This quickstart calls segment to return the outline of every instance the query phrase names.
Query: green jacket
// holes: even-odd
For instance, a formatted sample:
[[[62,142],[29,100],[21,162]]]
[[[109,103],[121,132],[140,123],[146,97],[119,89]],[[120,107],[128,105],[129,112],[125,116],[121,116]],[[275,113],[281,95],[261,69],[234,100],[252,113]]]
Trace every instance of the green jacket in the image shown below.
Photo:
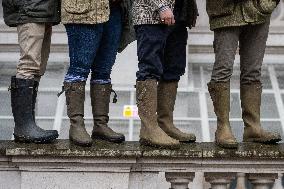
[[[54,25],[59,23],[60,21],[60,0],[3,0],[2,3],[3,7],[4,19],[5,22],[8,26],[15,27],[21,24],[30,23],[51,23]]]
[[[271,14],[276,7],[279,1],[277,0],[207,0],[206,4],[206,8],[210,23],[210,29],[212,30],[220,28],[236,26],[241,26],[251,24],[257,24],[264,23],[271,15]]]

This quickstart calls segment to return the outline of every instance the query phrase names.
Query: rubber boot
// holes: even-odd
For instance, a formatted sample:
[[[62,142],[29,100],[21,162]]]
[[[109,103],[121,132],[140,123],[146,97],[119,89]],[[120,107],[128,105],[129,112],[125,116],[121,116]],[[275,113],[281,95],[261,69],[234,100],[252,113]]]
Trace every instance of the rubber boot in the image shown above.
[[[157,109],[157,81],[149,79],[144,81],[136,81],[136,94],[138,110],[138,113],[141,120],[140,141],[141,144],[155,147],[166,148],[179,148],[179,141],[174,139],[169,136],[160,128],[158,124],[156,111]]]
[[[33,115],[34,121],[35,119],[35,109],[37,98],[38,91],[39,83],[38,81],[34,81],[33,90],[32,104],[33,108],[32,106]]]
[[[90,136],[86,130],[84,122],[84,112],[85,90],[85,84],[87,84],[83,81],[84,82],[64,82],[64,89],[66,97],[67,110],[67,114],[70,120],[70,124],[69,137],[70,141],[77,145],[81,146],[85,146],[87,147],[92,145],[92,140]]]
[[[217,145],[222,147],[225,148],[237,148],[238,144],[232,132],[229,120],[230,104],[230,82],[219,82],[217,83],[211,82],[208,83],[208,88],[212,101],[213,101],[214,111],[217,117],[217,129],[215,133],[215,140]]]
[[[268,144],[274,144],[282,140],[280,134],[265,131],[261,128],[260,117],[261,96],[262,92],[262,86],[260,82],[256,82],[256,83],[247,84],[243,84],[242,83],[240,93],[241,91],[241,97],[242,117],[245,125],[243,139],[244,142],[252,142]]]
[[[55,140],[58,136],[58,132],[55,130],[51,130],[47,131],[37,126],[35,122],[34,115],[33,93],[34,87],[34,80],[30,79],[17,79],[14,75],[11,79],[11,84],[10,88],[11,92],[11,102],[12,110],[14,118],[15,125],[14,132],[14,137],[16,142],[21,142],[44,143],[49,143]]]
[[[110,97],[112,90],[112,85],[110,84],[91,84],[90,89],[91,100],[94,125],[92,134],[92,138],[94,139],[98,139],[105,140],[111,142],[120,143],[124,141],[125,141],[125,137],[123,134],[114,132],[108,125],[109,118],[108,113],[109,115],[109,109]]]
[[[178,85],[177,81],[168,82],[164,81],[160,81],[158,84],[158,102],[157,107],[158,123],[159,125],[163,130],[165,132],[171,137],[182,142],[195,142],[197,137],[193,134],[188,133],[184,133],[174,126],[173,117],[174,108],[176,99]]]

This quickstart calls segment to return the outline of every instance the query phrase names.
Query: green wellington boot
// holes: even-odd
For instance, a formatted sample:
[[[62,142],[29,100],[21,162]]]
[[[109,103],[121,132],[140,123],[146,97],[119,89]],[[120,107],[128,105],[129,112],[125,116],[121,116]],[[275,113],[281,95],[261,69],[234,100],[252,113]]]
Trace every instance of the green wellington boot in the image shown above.
[[[141,120],[140,141],[141,144],[151,146],[163,148],[179,148],[179,141],[174,139],[169,136],[160,128],[158,124],[156,111],[157,109],[157,81],[149,79],[145,81],[137,81],[136,86],[136,94],[138,110],[138,113]]]
[[[229,120],[230,104],[230,82],[221,82],[217,83],[209,82],[208,84],[208,88],[212,101],[213,101],[214,111],[217,117],[217,129],[215,133],[215,138],[216,144],[224,148],[237,148],[238,144],[232,132]]]
[[[54,141],[58,136],[58,132],[55,130],[45,130],[37,126],[35,122],[34,111],[34,104],[35,100],[34,93],[34,80],[30,79],[19,79],[14,76],[11,79],[11,84],[10,88],[11,92],[11,102],[12,110],[14,118],[15,125],[14,132],[14,137],[16,142],[21,142],[44,143],[49,143]]]
[[[70,124],[69,137],[70,141],[77,145],[82,146],[91,146],[92,144],[92,140],[89,134],[87,133],[84,122],[84,112],[85,90],[85,82],[78,82],[74,83],[64,82],[64,89],[66,97],[67,110],[67,114],[70,120]]]
[[[93,140],[94,139],[98,139],[105,140],[111,142],[120,143],[124,141],[125,141],[125,137],[123,134],[114,132],[108,125],[109,118],[108,113],[109,115],[109,109],[110,97],[112,90],[112,85],[110,84],[91,84],[90,92],[93,116],[94,124],[92,135]]]
[[[281,134],[264,131],[261,127],[260,120],[260,112],[261,100],[262,88],[261,83],[257,82],[258,83],[247,84],[243,84],[242,83],[240,93],[241,91],[241,97],[242,117],[245,125],[243,139],[244,142],[254,142],[268,144],[274,144],[282,140],[280,135]]]
[[[160,81],[158,84],[158,102],[157,107],[158,123],[159,125],[166,134],[175,139],[180,141],[181,142],[195,142],[197,137],[193,134],[189,133],[184,133],[174,126],[173,119],[173,114],[176,98],[177,93],[178,83],[177,81],[170,82]]]

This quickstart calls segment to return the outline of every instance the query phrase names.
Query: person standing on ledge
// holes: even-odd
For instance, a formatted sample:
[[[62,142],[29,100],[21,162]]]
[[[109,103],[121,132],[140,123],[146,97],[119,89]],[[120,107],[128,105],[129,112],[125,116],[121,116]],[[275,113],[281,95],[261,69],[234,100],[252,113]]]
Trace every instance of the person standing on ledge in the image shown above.
[[[158,147],[173,148],[177,148],[180,142],[195,142],[196,138],[194,134],[184,133],[174,126],[173,119],[173,114],[179,79],[185,73],[186,61],[186,49],[188,34],[186,27],[194,27],[198,13],[195,0],[138,0],[134,2],[132,11],[133,19],[133,23],[135,28],[138,48],[138,68],[136,86],[136,96],[139,116],[141,120],[140,143],[146,145]]]
[[[50,47],[52,30],[52,25],[57,25],[60,21],[60,1],[56,0],[3,0],[4,20],[7,25],[11,27],[17,27],[19,45],[20,47],[20,57],[18,66],[16,76],[12,76],[10,89],[11,93],[11,102],[15,125],[14,132],[15,141],[22,142],[44,143],[48,143],[54,140],[58,137],[58,132],[55,130],[45,130],[37,126],[35,122],[35,107],[38,88],[41,76],[45,73],[47,63],[50,51]]]
[[[74,0],[62,0],[62,21],[65,26],[67,32],[69,49],[70,66],[65,77],[63,91],[65,91],[67,108],[67,114],[70,120],[70,126],[69,135],[70,141],[77,145],[84,146],[92,146],[92,139],[100,139],[112,142],[119,143],[125,141],[125,136],[112,130],[108,125],[109,117],[109,110],[110,96],[113,91],[110,77],[113,65],[114,65],[119,47],[123,42],[121,40],[125,34],[122,32],[127,23],[127,3],[129,6],[129,1],[121,0],[102,0],[98,1]],[[91,101],[94,125],[91,137],[85,128],[84,119],[85,84],[91,70],[90,91]],[[116,93],[115,95],[114,102],[116,101]]]
[[[260,117],[261,96],[262,92],[261,75],[261,68],[265,51],[266,43],[268,36],[271,14],[279,2],[275,0],[262,0],[258,1],[250,0],[243,1],[227,0],[207,0],[207,12],[209,16],[211,30],[214,30],[214,41],[213,45],[215,54],[215,61],[212,73],[211,80],[208,84],[208,89],[212,99],[215,113],[217,117],[217,130],[215,134],[215,138],[217,145],[226,148],[237,148],[237,142],[232,132],[229,120],[230,104],[230,79],[233,71],[233,67],[235,56],[239,42],[240,66],[241,73],[240,78],[240,95],[243,121],[245,125],[243,139],[244,142],[253,142],[269,144],[273,144],[281,141],[281,135],[265,131],[261,128]]]

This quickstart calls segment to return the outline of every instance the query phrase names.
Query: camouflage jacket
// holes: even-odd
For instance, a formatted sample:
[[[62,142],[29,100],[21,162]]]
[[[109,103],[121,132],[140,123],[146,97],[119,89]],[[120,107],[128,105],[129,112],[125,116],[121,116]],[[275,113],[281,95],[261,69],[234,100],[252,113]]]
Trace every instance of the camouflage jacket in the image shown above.
[[[173,11],[174,9],[174,4],[175,0],[135,0],[133,4],[132,11],[132,17],[133,23],[134,25],[151,24],[162,24],[159,14],[159,9],[164,6],[169,6]]]
[[[257,24],[264,23],[271,15],[271,14],[276,7],[278,2],[277,0],[220,0],[207,0],[206,5],[207,14],[209,15],[210,29],[212,30],[225,27],[240,26],[251,24]]]
[[[109,0],[62,0],[61,9],[61,19],[63,24],[71,23],[84,24],[92,24],[103,23],[107,21],[108,21],[110,12]]]

